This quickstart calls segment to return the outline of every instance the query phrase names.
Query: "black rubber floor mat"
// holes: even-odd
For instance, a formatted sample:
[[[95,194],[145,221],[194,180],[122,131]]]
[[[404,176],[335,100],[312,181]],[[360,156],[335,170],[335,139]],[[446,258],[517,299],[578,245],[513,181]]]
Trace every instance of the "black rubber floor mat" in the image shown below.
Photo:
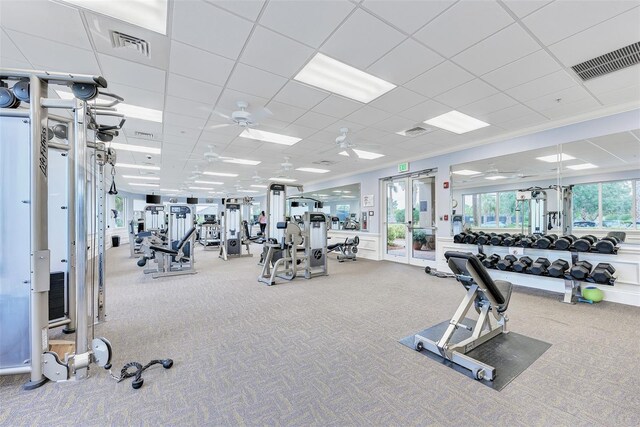
[[[479,382],[497,391],[501,390],[536,361],[546,350],[550,348],[551,344],[513,332],[502,334],[496,337],[467,353],[468,356],[490,365],[496,368],[496,377],[493,381],[483,380]],[[473,379],[470,371],[427,350],[423,350],[421,354],[429,358],[453,369]],[[422,336],[437,341],[442,335],[449,324],[448,320],[417,333]],[[470,336],[471,332],[459,327],[454,334],[451,342],[458,342]],[[414,350],[414,334],[399,340],[400,343]],[[475,326],[475,321],[465,318],[464,325]]]

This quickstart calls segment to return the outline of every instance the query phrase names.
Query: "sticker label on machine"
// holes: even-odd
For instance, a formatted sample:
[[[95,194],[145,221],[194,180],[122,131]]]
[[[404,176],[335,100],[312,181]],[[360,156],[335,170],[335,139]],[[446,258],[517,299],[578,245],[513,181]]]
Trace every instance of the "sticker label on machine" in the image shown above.
[[[326,221],[326,217],[325,214],[321,213],[310,213],[309,216],[309,221],[312,222],[324,222]]]

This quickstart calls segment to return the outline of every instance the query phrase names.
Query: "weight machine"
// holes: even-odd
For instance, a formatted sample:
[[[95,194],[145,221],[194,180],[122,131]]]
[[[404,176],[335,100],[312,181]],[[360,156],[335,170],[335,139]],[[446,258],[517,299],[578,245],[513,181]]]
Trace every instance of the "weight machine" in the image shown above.
[[[115,152],[104,144],[116,136],[124,123],[124,117],[112,109],[122,98],[103,91],[108,85],[103,77],[28,70],[2,69],[0,75],[0,176],[3,184],[0,190],[0,200],[3,207],[0,217],[0,258],[12,260],[10,268],[5,262],[0,269],[0,375],[29,374],[31,380],[24,385],[25,390],[36,388],[48,381],[80,380],[88,377],[91,362],[109,369],[112,351],[109,341],[104,338],[89,339],[91,322],[105,320],[105,208],[104,165],[115,165]],[[49,159],[52,149],[66,153],[68,168],[68,197],[66,209],[69,223],[67,248],[68,259],[67,318],[53,324],[49,323],[50,296],[51,248],[49,240]],[[65,325],[67,332],[76,332],[74,351],[61,360],[56,353],[49,351],[48,328]],[[49,85],[70,87],[73,99],[49,99]],[[118,117],[119,124],[110,126],[98,124],[98,116]],[[51,108],[72,111],[73,119],[49,115]],[[93,263],[90,269],[87,247],[92,249]],[[87,140],[90,131],[95,137],[94,141]],[[29,108],[19,108],[21,102],[27,103]],[[109,193],[117,193],[114,182]],[[87,235],[93,235],[95,240],[89,243]],[[29,230],[29,238],[25,239],[24,230]],[[87,102],[99,98],[104,102]],[[16,82],[10,89],[7,82]]]
[[[220,248],[219,257],[226,261],[231,257],[249,257],[253,256],[250,251],[250,242],[248,234],[248,226],[246,229],[242,214],[243,206],[250,205],[252,200],[251,198],[229,198],[224,201],[224,210],[221,217],[222,221],[222,225],[221,234],[222,238]],[[243,246],[246,250],[243,254]]]
[[[546,234],[549,230],[556,229],[560,229],[563,234],[567,235],[572,233],[572,190],[573,186],[566,186],[552,185],[546,188],[538,187],[533,187],[516,191],[516,211],[524,212],[524,205],[528,206],[529,218],[529,223],[526,229],[526,234]],[[559,209],[552,211],[547,210],[551,200],[547,194],[548,190],[557,191],[557,202]],[[525,228],[524,217],[521,215],[521,232],[525,235]]]
[[[137,255],[142,254],[142,243],[145,238],[149,238],[153,235],[164,233],[167,227],[166,218],[164,211],[164,205],[158,204],[151,204],[144,207],[144,216],[142,220],[142,230],[138,230],[139,226],[139,222],[135,220],[131,220],[129,227],[129,233],[130,255],[132,259]]]

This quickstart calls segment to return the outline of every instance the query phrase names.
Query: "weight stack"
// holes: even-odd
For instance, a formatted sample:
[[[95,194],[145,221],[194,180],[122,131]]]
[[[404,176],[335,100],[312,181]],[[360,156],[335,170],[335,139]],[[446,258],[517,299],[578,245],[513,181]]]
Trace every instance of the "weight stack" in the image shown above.
[[[49,308],[49,321],[63,318],[65,315],[65,272],[54,272],[50,274]]]

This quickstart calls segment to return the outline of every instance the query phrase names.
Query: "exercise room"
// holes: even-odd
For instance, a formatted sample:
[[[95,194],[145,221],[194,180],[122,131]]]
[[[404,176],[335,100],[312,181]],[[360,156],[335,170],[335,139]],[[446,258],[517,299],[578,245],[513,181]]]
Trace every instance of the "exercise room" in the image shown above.
[[[640,90],[640,0],[0,0],[0,426],[135,425],[186,426],[605,425],[640,426]]]

